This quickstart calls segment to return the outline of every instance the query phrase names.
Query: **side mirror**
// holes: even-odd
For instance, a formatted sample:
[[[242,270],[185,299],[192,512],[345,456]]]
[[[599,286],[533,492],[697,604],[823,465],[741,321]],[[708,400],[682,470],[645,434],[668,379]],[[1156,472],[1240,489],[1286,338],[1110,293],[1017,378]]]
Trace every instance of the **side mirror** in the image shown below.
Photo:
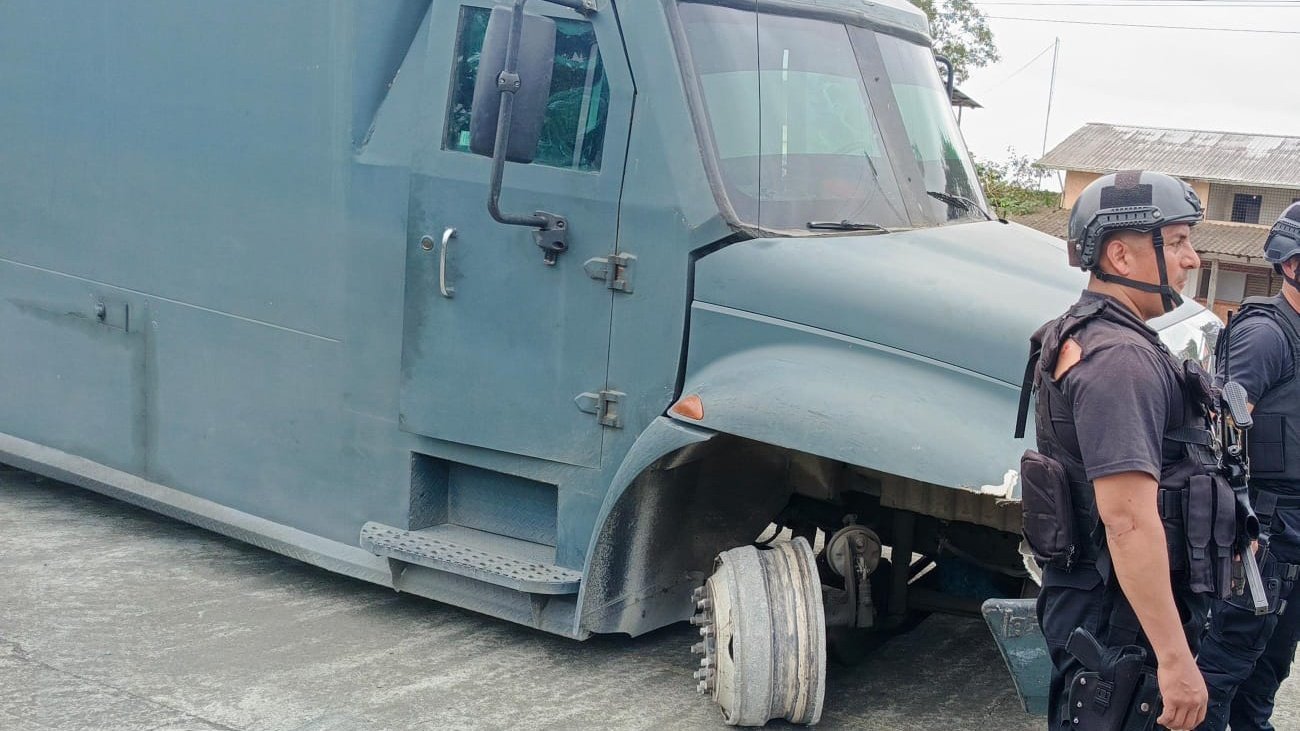
[[[556,34],[555,23],[550,18],[520,13],[522,28],[512,29],[512,9],[499,6],[492,10],[482,46],[472,105],[470,127],[470,148],[473,153],[493,157],[498,139],[498,125],[503,90],[514,91],[513,107],[505,119],[505,161],[531,163],[535,156],[550,93]],[[513,67],[518,69],[516,78],[504,77],[512,33],[518,34],[518,50]]]

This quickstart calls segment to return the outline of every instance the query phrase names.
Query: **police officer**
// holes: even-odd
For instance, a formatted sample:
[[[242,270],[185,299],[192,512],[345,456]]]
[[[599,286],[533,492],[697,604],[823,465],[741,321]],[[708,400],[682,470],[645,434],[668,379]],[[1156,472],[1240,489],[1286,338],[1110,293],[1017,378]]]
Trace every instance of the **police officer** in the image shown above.
[[[1247,441],[1250,458],[1252,498],[1263,532],[1260,567],[1270,603],[1268,614],[1256,615],[1246,595],[1214,603],[1199,662],[1212,695],[1209,714],[1203,728],[1218,731],[1230,724],[1234,731],[1274,729],[1269,720],[1278,686],[1289,673],[1300,630],[1300,603],[1294,589],[1300,566],[1300,380],[1296,376],[1300,338],[1300,203],[1292,204],[1272,228],[1265,244],[1265,257],[1284,278],[1282,292],[1275,297],[1247,299],[1220,340],[1217,356],[1221,378],[1238,382],[1245,389],[1255,423]]]
[[[1185,525],[1212,519],[1213,509],[1190,499],[1189,481],[1207,479],[1215,464],[1207,420],[1209,380],[1193,366],[1177,363],[1146,322],[1175,308],[1188,273],[1201,263],[1190,242],[1190,228],[1202,219],[1202,206],[1193,189],[1173,177],[1149,172],[1125,172],[1103,176],[1083,190],[1070,213],[1068,250],[1071,264],[1092,274],[1078,303],[1034,334],[1017,430],[1023,432],[1031,384],[1035,390],[1037,451],[1027,452],[1021,466],[1025,537],[1045,571],[1036,609],[1053,664],[1049,712],[1051,729],[1150,728],[1154,721],[1175,730],[1197,727],[1206,714],[1207,688],[1194,658],[1194,645],[1204,621],[1207,594],[1225,593],[1223,580],[1198,562],[1200,581],[1192,581]]]

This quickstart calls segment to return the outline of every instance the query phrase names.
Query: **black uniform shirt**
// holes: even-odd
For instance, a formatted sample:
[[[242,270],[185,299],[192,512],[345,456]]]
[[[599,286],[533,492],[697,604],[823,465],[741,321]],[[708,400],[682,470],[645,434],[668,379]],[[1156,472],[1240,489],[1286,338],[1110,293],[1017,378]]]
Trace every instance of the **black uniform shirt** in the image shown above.
[[[1227,364],[1231,371],[1227,376],[1228,380],[1236,381],[1245,389],[1250,403],[1257,404],[1264,395],[1277,384],[1291,378],[1295,366],[1286,337],[1279,324],[1268,317],[1254,316],[1233,325],[1229,334]]]
[[[1163,467],[1182,459],[1182,450],[1173,447],[1167,451],[1163,436],[1183,420],[1183,395],[1175,373],[1172,357],[1149,341],[1140,331],[1153,332],[1141,319],[1111,297],[1086,291],[1080,301],[1085,303],[1104,298],[1134,327],[1129,327],[1097,318],[1073,335],[1083,351],[1081,361],[1065,374],[1058,385],[1068,401],[1072,424],[1060,423],[1056,427],[1067,448],[1080,456],[1089,481],[1126,472],[1144,472],[1158,481]]]

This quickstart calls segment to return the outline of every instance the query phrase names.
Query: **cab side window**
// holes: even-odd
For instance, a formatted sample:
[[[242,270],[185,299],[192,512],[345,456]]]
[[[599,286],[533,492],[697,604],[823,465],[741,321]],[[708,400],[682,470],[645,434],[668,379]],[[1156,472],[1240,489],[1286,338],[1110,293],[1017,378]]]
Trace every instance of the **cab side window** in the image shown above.
[[[583,171],[596,171],[600,169],[609,101],[609,87],[593,28],[588,22],[556,18],[556,43],[552,80],[546,114],[534,164]],[[469,152],[471,109],[481,50],[490,14],[489,8],[465,7],[461,13],[444,145],[445,149]]]

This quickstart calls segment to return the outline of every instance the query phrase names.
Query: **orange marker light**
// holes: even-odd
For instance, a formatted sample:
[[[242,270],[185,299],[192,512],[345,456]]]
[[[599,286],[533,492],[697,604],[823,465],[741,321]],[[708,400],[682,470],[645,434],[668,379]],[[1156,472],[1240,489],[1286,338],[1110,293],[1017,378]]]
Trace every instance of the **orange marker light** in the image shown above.
[[[682,398],[670,408],[671,412],[680,416],[693,420],[699,421],[704,418],[704,411],[701,399],[698,395],[692,394]]]

